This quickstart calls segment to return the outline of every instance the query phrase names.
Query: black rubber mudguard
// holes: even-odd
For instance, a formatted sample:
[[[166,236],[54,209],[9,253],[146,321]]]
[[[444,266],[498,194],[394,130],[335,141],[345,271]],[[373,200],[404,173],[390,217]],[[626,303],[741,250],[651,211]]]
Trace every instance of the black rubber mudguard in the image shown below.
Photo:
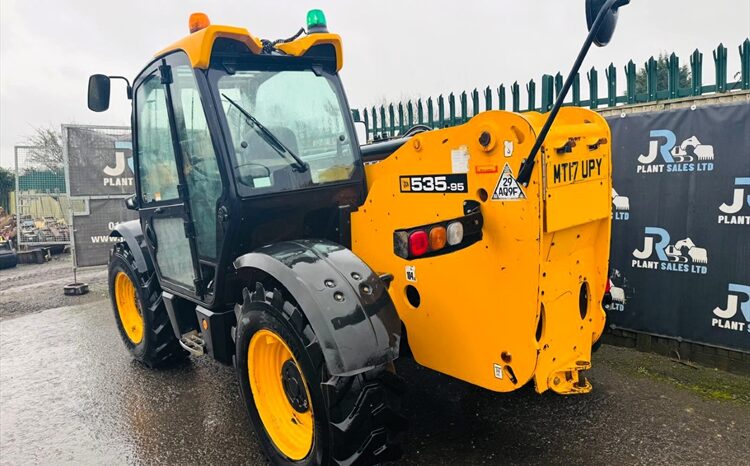
[[[320,343],[327,368],[331,375],[348,376],[385,364],[397,358],[401,333],[401,322],[385,286],[377,274],[350,250],[340,245],[322,240],[301,240],[279,243],[263,247],[254,252],[241,256],[233,262],[240,275],[244,270],[252,275],[253,270],[262,271],[281,283],[303,311]]]
[[[139,273],[145,273],[149,271],[153,271],[154,267],[148,250],[139,220],[133,220],[125,222],[119,223],[110,234],[110,236],[121,237],[128,246],[135,260],[136,267]]]

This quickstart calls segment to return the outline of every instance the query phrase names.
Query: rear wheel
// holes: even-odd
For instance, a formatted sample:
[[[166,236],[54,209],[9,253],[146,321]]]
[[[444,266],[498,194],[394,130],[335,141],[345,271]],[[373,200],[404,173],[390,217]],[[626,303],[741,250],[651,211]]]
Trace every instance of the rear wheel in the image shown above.
[[[403,392],[403,382],[385,366],[350,377],[333,377],[328,374],[318,341],[303,313],[292,303],[284,300],[281,291],[267,292],[259,285],[253,295],[245,290],[245,300],[239,311],[236,338],[236,366],[242,397],[265,452],[273,464],[288,465],[325,465],[329,464],[368,465],[396,459],[400,456],[400,434],[407,426],[400,413],[400,399]]]
[[[125,344],[135,359],[150,367],[165,367],[185,359],[188,354],[179,344],[175,336],[161,297],[161,291],[154,273],[140,274],[137,269],[131,252],[124,243],[116,244],[109,263],[109,288],[111,300],[118,329]]]

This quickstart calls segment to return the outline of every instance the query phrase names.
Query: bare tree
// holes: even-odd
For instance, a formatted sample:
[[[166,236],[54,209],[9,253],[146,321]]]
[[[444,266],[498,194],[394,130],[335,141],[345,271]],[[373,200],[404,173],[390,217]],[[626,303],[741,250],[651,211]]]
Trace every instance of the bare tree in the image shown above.
[[[64,166],[64,160],[62,142],[62,137],[60,131],[52,127],[36,127],[33,134],[27,138],[25,143],[32,148],[29,153],[29,161],[34,164],[41,166],[53,172],[62,173]]]

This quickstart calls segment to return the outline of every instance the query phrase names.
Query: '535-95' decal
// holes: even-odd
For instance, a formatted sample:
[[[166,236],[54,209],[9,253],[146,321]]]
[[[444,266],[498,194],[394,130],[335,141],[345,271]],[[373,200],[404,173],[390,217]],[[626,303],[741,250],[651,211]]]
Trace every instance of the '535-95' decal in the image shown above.
[[[445,175],[416,175],[400,176],[400,191],[406,193],[464,193],[468,192],[468,183],[466,174],[447,174]]]

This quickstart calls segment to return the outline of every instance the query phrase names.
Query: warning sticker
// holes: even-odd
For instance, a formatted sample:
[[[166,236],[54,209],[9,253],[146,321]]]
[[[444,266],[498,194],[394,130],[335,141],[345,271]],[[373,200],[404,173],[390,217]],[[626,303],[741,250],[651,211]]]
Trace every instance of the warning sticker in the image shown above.
[[[507,200],[516,200],[525,199],[526,197],[520,185],[513,176],[512,171],[508,163],[506,163],[492,195],[492,200],[498,200],[502,201]]]
[[[467,146],[462,146],[458,148],[451,150],[451,161],[452,173],[456,174],[459,173],[468,173],[469,169],[469,154]]]
[[[493,366],[494,372],[494,376],[498,379],[502,379],[503,377],[503,367],[498,364],[494,364]]]
[[[407,266],[409,265],[405,266],[405,270],[406,280],[410,282],[417,282],[416,274],[416,270],[414,266]]]

